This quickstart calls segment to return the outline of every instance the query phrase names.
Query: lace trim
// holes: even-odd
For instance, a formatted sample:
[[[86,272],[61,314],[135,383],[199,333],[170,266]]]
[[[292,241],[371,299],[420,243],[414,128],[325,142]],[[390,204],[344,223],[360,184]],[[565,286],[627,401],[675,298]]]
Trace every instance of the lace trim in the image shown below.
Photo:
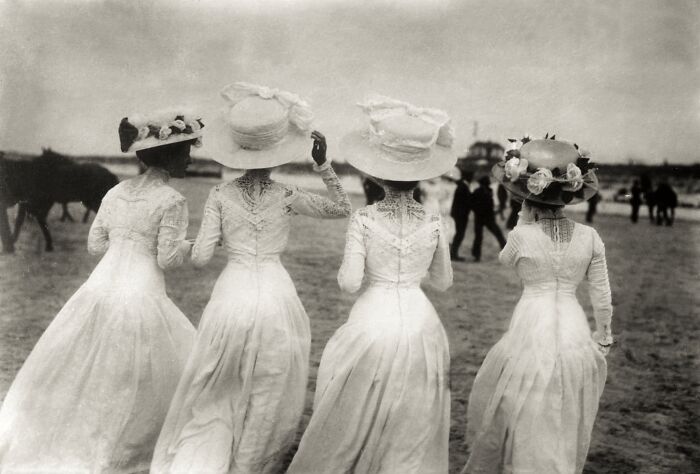
[[[575,223],[567,218],[562,217],[560,218],[544,218],[537,221],[538,224],[544,233],[554,242],[558,244],[562,244],[571,242]]]
[[[413,199],[413,190],[399,192],[385,187],[385,198],[374,205],[375,209],[389,222],[398,225],[418,221],[422,222],[425,218],[426,212],[422,205]]]
[[[263,201],[265,196],[272,187],[273,182],[270,178],[270,170],[250,170],[240,177],[234,180],[235,185],[239,189],[243,203],[247,210],[251,212],[258,207]]]

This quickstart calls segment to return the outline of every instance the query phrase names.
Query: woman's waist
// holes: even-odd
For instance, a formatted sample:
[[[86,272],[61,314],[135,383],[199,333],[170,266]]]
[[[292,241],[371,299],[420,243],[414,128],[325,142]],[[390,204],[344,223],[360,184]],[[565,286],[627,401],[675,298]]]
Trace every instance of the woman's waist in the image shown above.
[[[387,289],[420,289],[422,278],[416,277],[409,277],[395,278],[370,275],[368,279],[369,284],[368,288]]]
[[[529,283],[524,284],[522,294],[522,298],[537,296],[549,295],[556,296],[567,296],[575,298],[576,296],[577,284],[575,283],[558,281],[545,281],[547,282]]]
[[[233,252],[229,251],[228,256],[228,265],[234,266],[237,265],[249,266],[262,265],[277,265],[281,266],[280,255],[279,253],[264,253],[242,252]]]
[[[112,291],[127,290],[141,291],[164,290],[164,277],[163,272],[158,265],[155,256],[140,249],[128,248],[110,245],[110,249],[105,254],[93,271],[87,282],[90,286],[105,286]]]

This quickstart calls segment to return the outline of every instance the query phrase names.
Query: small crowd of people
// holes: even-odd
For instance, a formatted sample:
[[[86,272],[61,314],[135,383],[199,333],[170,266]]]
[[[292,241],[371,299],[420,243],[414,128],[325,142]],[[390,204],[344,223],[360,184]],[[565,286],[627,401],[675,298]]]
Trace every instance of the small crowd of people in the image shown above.
[[[654,190],[652,181],[648,175],[642,175],[640,180],[634,180],[633,184],[630,191],[631,219],[632,223],[637,223],[639,218],[639,210],[643,203],[647,205],[649,213],[649,219],[652,224],[661,225],[672,226],[675,219],[675,209],[678,205],[678,197],[667,179],[662,179]]]

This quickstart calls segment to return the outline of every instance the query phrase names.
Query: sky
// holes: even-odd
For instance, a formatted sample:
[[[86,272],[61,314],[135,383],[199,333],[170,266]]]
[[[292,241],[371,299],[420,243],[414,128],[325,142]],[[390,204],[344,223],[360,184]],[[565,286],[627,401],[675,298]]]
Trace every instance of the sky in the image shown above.
[[[124,115],[182,104],[199,110],[205,119],[218,115],[223,103],[219,95],[222,86],[240,80],[289,90],[308,98],[316,116],[315,127],[327,135],[331,157],[341,137],[364,123],[357,103],[371,93],[380,93],[423,106],[446,109],[456,129],[455,150],[461,155],[475,139],[505,142],[507,138],[550,133],[579,143],[599,162],[700,162],[700,0],[573,0],[569,1],[517,0],[505,1],[389,0],[240,0],[229,2],[196,0],[108,1],[26,1],[0,0],[0,149],[37,153],[44,145],[69,154],[120,154],[117,127]]]

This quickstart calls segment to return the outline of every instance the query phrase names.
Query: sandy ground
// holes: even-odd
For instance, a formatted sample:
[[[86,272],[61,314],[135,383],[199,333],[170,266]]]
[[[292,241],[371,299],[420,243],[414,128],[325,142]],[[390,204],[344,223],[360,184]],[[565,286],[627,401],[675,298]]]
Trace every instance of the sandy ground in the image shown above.
[[[607,245],[615,308],[614,329],[618,342],[609,357],[609,378],[603,397],[585,473],[700,473],[700,309],[700,224],[681,220],[672,228],[653,227],[645,220],[634,226],[624,217],[598,215],[595,225]],[[84,251],[88,225],[57,222],[59,209],[57,205],[49,220],[54,235],[56,252],[42,253],[43,242],[35,224],[29,222],[14,256],[0,256],[0,397],[4,395],[17,371],[46,326],[75,290],[83,283],[98,260]],[[444,294],[428,291],[447,329],[452,357],[452,413],[450,472],[459,472],[469,453],[464,441],[466,402],[475,374],[485,354],[505,330],[521,288],[515,275],[496,261],[496,240],[486,236],[482,263],[456,263],[454,286]],[[294,223],[290,245],[282,260],[293,278],[311,321],[313,339],[307,409],[300,433],[310,414],[316,371],[324,345],[335,330],[344,322],[355,297],[340,293],[335,279],[342,256],[346,221],[316,221],[302,217]],[[198,270],[189,265],[167,275],[168,292],[177,305],[197,324],[214,283],[226,260],[221,251],[207,268]],[[196,233],[210,182],[194,180],[173,182],[190,200],[191,237]],[[585,284],[579,290],[579,299],[590,314]],[[82,207],[73,204],[73,215],[82,216]],[[468,232],[463,253],[467,254],[471,236]],[[354,196],[354,205],[362,204],[360,196]],[[581,220],[582,214],[573,214],[574,219]]]

